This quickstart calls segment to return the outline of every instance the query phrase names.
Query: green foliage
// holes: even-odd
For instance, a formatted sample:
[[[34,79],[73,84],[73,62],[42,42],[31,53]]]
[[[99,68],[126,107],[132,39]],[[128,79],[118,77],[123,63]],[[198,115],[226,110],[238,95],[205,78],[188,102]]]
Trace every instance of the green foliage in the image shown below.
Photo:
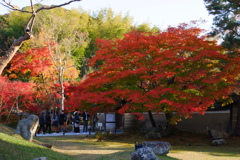
[[[1,51],[3,52],[7,50],[11,44],[12,44],[13,40],[18,38],[24,34],[24,28],[28,19],[30,15],[29,14],[13,11],[9,13],[11,14],[1,15],[0,16],[0,36],[1,34],[0,41],[0,53]],[[4,53],[1,53],[2,54]]]
[[[216,35],[218,34],[223,35],[223,40],[224,40],[222,44],[223,46],[229,49],[239,48],[240,44],[240,30],[239,32],[240,25],[239,16],[240,14],[239,9],[240,11],[239,0],[230,0],[232,1],[226,0],[220,0],[222,1],[216,0],[204,0],[205,2],[206,7],[210,14],[214,15],[213,23],[214,27],[213,25],[214,31],[213,29],[212,35]]]

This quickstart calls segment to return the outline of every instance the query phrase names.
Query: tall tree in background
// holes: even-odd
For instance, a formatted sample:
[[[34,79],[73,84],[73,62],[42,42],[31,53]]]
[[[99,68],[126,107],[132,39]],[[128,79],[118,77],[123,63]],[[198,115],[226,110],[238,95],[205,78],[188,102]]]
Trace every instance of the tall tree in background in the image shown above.
[[[223,36],[223,40],[222,45],[223,46],[233,51],[234,49],[238,49],[239,52],[240,40],[240,4],[239,0],[220,0],[222,1],[216,0],[204,0],[205,2],[206,7],[210,14],[214,15],[213,24],[213,30],[212,35],[219,35]]]
[[[42,10],[47,10],[55,8],[64,6],[69,4],[73,2],[82,1],[80,0],[72,0],[62,4],[53,6],[47,7],[44,6],[36,9],[36,8],[33,3],[32,0],[30,0],[31,5],[31,9],[30,11],[26,10],[23,10],[19,9],[12,4],[10,0],[9,1],[5,0],[2,0],[2,2],[0,4],[6,7],[11,10],[27,13],[31,15],[26,24],[24,30],[24,35],[17,39],[13,42],[10,48],[2,58],[1,56],[0,63],[0,75],[2,74],[3,70],[7,65],[12,58],[22,45],[25,41],[30,40],[33,35],[33,29],[34,23],[37,13],[41,11]]]
[[[124,34],[130,31],[133,26],[132,21],[133,23],[133,19],[128,15],[124,15],[121,13],[114,13],[114,11],[110,8],[104,8],[97,12],[94,12],[89,20],[89,23],[87,31],[88,31],[91,41],[87,49],[86,50],[84,57],[82,60],[81,75],[82,77],[92,72],[95,68],[88,65],[88,60],[92,58],[95,54],[96,48],[97,50],[96,43],[97,38],[106,39],[122,38]]]
[[[240,4],[239,0],[204,0],[205,2],[206,7],[209,12],[209,14],[211,14],[215,16],[213,20],[213,30],[211,34],[214,35],[212,36],[218,35],[222,36],[223,40],[221,44],[224,47],[228,49],[229,55],[236,59],[240,56]],[[237,89],[233,90],[232,99],[233,99],[235,104],[237,104],[238,108],[238,112],[237,121],[235,127],[235,135],[236,135],[240,136],[240,95],[239,88],[235,88]],[[237,79],[239,84],[239,76],[236,76],[236,81]],[[238,84],[235,86],[239,86]]]
[[[79,49],[86,47],[89,42],[88,38],[88,34],[86,32],[82,32],[78,27],[79,25],[75,19],[77,17],[73,17],[71,13],[75,13],[61,8],[58,8],[55,14],[50,14],[47,16],[42,16],[40,19],[36,20],[36,24],[38,24],[42,27],[39,27],[40,31],[39,32],[39,36],[36,37],[35,41],[38,41],[42,39],[44,44],[47,44],[49,49],[56,75],[58,76],[57,82],[59,85],[59,92],[58,90],[60,109],[64,110],[65,93],[65,88],[64,84],[68,81],[75,80],[79,77],[80,72],[78,71],[73,57],[74,53],[78,52]]]

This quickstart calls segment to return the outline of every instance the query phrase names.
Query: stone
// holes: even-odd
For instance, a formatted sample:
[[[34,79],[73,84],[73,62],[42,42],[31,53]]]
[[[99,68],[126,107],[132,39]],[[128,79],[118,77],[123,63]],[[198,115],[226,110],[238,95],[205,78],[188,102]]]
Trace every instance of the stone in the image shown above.
[[[159,132],[159,134],[162,130],[162,128],[160,127],[142,127],[144,128],[140,128],[140,132],[142,133],[155,132]]]
[[[212,145],[219,145],[226,144],[226,143],[225,139],[216,139],[218,140],[213,140],[212,143]]]
[[[45,157],[39,157],[37,158],[32,159],[34,160],[47,160],[47,158]]]
[[[15,134],[19,134],[20,135],[25,139],[31,141],[33,140],[33,136],[35,135],[39,122],[39,120],[38,116],[31,114],[27,119],[23,119],[19,121],[16,129]]]
[[[151,148],[147,147],[142,148],[136,150],[136,151],[131,154],[131,160],[159,160]]]
[[[146,134],[145,137],[147,139],[160,139],[161,138],[161,134],[158,132],[150,132]]]
[[[143,147],[150,147],[156,155],[164,155],[168,154],[171,147],[171,144],[169,142],[157,141],[145,141],[142,143]]]
[[[211,136],[211,138],[215,139],[219,139],[228,138],[229,136],[225,131],[211,130],[208,131],[210,136]]]

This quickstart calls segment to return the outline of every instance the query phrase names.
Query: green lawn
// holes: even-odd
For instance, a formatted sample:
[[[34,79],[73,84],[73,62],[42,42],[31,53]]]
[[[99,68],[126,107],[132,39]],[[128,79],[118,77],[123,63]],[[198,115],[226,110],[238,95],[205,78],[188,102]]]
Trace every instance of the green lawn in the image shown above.
[[[33,160],[33,158],[45,156],[50,160],[127,160],[131,159],[131,154],[134,150],[134,141],[137,141],[141,142],[146,140],[143,135],[136,133],[116,135],[113,135],[100,142],[93,136],[89,137],[84,136],[86,135],[78,136],[43,137],[34,137],[33,143],[23,139],[18,135],[13,135],[14,129],[1,125],[0,126],[0,160],[11,160],[15,159],[20,160]],[[170,152],[167,156],[159,156],[159,159],[164,160],[174,160],[178,159],[187,160],[228,160],[240,159],[240,137],[233,137],[226,140],[228,144],[221,146],[210,146],[211,139],[206,135],[196,135],[189,133],[179,133],[179,134],[169,137],[161,139],[161,141],[169,141],[172,145]],[[53,145],[53,149],[49,149],[39,144],[46,143]]]

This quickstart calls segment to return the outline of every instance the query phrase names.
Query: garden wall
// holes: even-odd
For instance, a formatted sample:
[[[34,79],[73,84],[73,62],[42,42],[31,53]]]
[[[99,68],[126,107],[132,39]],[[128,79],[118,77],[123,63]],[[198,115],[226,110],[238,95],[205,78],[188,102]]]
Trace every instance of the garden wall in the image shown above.
[[[182,119],[176,126],[178,129],[192,132],[194,133],[207,134],[207,127],[209,127],[209,129],[223,130],[227,130],[230,115],[230,111],[229,110],[225,110],[223,111],[208,111],[204,114],[206,115],[193,114],[193,117],[191,118],[186,119]],[[153,114],[153,116],[157,124],[158,125],[159,125],[163,128],[165,127],[166,121],[165,115],[161,113],[157,115],[155,114]],[[144,113],[144,115],[146,119],[141,121],[140,122],[140,127],[151,127],[151,124],[147,113]]]

